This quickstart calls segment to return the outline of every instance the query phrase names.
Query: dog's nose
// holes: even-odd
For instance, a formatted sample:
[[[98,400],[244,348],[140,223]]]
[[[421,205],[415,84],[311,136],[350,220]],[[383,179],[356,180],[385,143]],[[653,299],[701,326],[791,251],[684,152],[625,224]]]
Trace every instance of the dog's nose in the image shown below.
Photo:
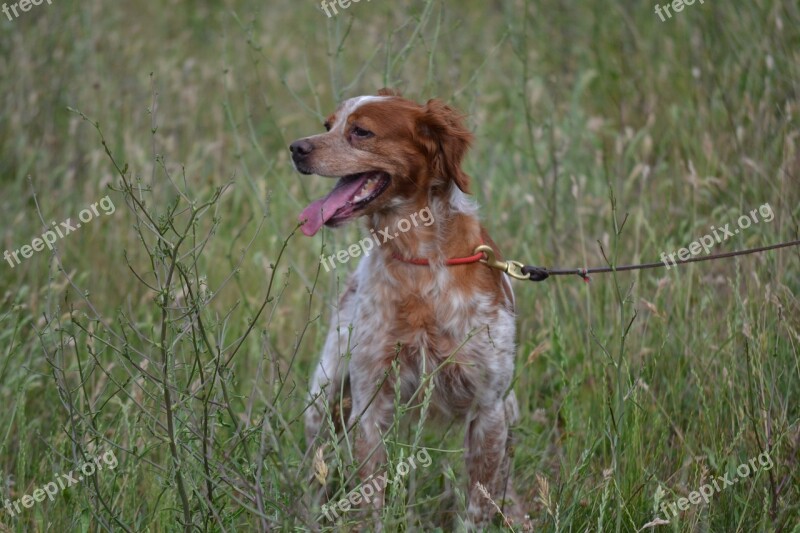
[[[292,143],[289,148],[292,154],[295,158],[307,156],[313,149],[313,145],[309,141],[305,140],[299,140]]]

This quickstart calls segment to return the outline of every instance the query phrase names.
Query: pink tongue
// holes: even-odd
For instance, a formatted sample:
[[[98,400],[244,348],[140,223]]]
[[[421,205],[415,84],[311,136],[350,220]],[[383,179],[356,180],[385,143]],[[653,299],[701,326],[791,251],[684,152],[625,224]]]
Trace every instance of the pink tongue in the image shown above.
[[[319,230],[328,220],[334,216],[337,211],[346,205],[349,200],[360,190],[369,178],[369,174],[366,174],[361,177],[344,183],[340,180],[328,195],[313,202],[303,210],[298,219],[299,221],[307,220],[300,230],[307,236],[314,236]]]

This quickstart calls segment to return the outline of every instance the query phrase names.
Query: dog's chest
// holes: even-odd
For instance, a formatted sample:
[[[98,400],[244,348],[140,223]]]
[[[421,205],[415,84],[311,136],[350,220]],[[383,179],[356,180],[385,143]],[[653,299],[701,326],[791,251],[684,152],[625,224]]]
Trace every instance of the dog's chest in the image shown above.
[[[389,279],[376,275],[368,277],[358,291],[358,311],[361,323],[369,324],[368,329],[379,333],[379,337],[417,349],[424,348],[437,351],[448,350],[455,343],[462,343],[475,329],[493,322],[498,311],[487,295],[458,289],[447,271],[440,271],[431,279],[426,281]]]
[[[367,369],[368,383],[374,383],[397,359],[400,376],[402,396],[408,400],[423,382],[423,375],[431,374],[434,387],[434,411],[447,416],[466,416],[477,404],[492,404],[509,385],[513,369],[515,327],[513,312],[493,294],[479,291],[474,287],[462,284],[447,267],[431,268],[417,277],[392,275],[383,264],[372,263],[369,257],[362,261],[356,273],[356,292],[354,301],[351,374],[359,374],[358,369]]]

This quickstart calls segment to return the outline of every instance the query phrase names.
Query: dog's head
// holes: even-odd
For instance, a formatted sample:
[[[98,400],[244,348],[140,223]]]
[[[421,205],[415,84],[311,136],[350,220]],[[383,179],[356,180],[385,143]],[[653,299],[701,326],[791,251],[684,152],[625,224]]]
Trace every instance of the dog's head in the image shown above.
[[[472,140],[472,134],[464,127],[461,115],[439,100],[430,100],[424,106],[403,98],[393,91],[383,89],[375,96],[363,96],[345,100],[325,122],[327,132],[297,140],[290,145],[293,163],[300,173],[339,178],[332,191],[303,210],[299,220],[305,220],[302,230],[305,235],[314,235],[323,225],[336,226],[356,217],[412,205],[425,205],[432,190],[448,191],[451,184],[469,193],[469,178],[461,169],[461,162]]]

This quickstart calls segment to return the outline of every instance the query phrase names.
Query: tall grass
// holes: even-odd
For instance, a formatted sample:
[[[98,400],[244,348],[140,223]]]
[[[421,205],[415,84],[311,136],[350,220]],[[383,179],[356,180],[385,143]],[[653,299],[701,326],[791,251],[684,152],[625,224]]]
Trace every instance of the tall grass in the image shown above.
[[[321,504],[342,498],[357,485],[348,436],[307,451],[302,435],[308,380],[350,265],[325,274],[317,257],[357,241],[356,224],[309,239],[295,232],[299,210],[330,187],[329,180],[295,175],[287,156],[289,141],[314,132],[340,99],[392,85],[418,101],[437,96],[466,112],[477,142],[466,163],[486,227],[508,257],[546,266],[573,267],[653,261],[767,202],[776,218],[740,233],[713,251],[727,251],[797,238],[800,227],[800,6],[779,0],[695,4],[664,23],[642,2],[492,1],[359,2],[329,20],[315,4],[213,0],[146,4],[64,1],[38,6],[12,22],[0,16],[0,214],[3,250],[17,248],[109,193],[117,209],[14,267],[0,264],[0,395],[2,500],[15,501],[106,449],[114,450],[120,464],[19,513],[0,515],[6,530],[96,531],[373,529],[370,519],[354,510],[333,523],[323,516]],[[523,417],[515,430],[515,482],[536,531],[800,531],[800,304],[800,251],[790,250],[674,269],[517,284],[519,346],[514,386]],[[389,491],[382,519],[386,530],[452,530],[465,514],[462,426],[413,417],[429,407],[424,386],[414,405],[403,405],[386,441],[391,469],[421,447],[431,450],[432,466],[415,470]],[[775,464],[658,526],[661,502],[674,502],[767,450]]]

